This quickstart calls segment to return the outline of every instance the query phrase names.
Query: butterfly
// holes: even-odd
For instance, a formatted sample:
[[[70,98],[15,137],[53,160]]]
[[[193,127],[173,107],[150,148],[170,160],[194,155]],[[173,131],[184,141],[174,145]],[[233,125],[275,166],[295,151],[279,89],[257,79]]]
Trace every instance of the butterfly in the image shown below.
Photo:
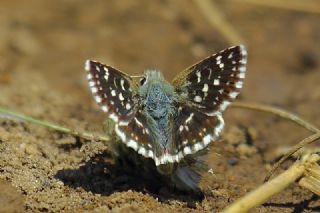
[[[157,70],[146,70],[143,75],[137,77],[129,75],[117,69],[93,60],[86,60],[85,68],[89,85],[95,100],[107,117],[115,123],[114,130],[116,134],[124,144],[146,158],[152,158],[157,167],[165,165],[178,163],[187,156],[194,154],[204,149],[212,142],[218,138],[224,127],[224,121],[222,114],[230,103],[237,97],[242,87],[246,72],[247,52],[243,44],[220,51],[189,67],[177,75],[171,83],[165,80],[161,72]]]

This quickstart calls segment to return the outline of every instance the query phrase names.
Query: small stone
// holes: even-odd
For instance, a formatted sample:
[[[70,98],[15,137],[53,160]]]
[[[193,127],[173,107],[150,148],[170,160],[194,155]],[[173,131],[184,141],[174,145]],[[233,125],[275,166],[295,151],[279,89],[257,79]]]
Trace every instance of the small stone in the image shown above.
[[[236,149],[239,154],[243,156],[249,156],[253,154],[257,153],[257,149],[254,147],[250,146],[246,144],[240,144]]]
[[[236,159],[228,159],[228,164],[232,166],[234,166],[238,164],[238,160]]]
[[[29,155],[38,155],[42,153],[38,150],[38,149],[36,145],[32,144],[25,144],[25,153]]]

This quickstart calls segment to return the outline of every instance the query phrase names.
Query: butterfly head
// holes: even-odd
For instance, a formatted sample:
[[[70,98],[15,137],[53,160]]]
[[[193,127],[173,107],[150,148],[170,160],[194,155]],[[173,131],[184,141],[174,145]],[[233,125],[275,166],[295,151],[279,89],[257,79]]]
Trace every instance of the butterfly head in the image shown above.
[[[149,83],[153,82],[164,81],[164,78],[162,74],[159,70],[146,70],[144,73],[145,78],[146,82],[150,82]]]
[[[170,83],[165,80],[161,72],[157,70],[149,70],[145,71],[144,76],[140,81],[139,95],[143,98],[147,100],[147,99],[162,100],[169,99],[173,96],[174,92],[174,88],[170,85]]]
[[[164,78],[163,74],[158,70],[146,70],[144,73],[143,78],[140,79],[140,87],[142,90],[146,90],[156,85],[161,85],[164,87],[169,87],[171,86]]]

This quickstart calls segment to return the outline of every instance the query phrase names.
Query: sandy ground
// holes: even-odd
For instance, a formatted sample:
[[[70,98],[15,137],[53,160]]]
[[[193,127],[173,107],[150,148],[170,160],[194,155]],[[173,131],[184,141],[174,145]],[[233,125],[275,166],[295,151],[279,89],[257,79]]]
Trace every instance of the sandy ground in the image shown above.
[[[0,106],[29,115],[64,125],[79,130],[102,132],[102,124],[105,118],[94,102],[87,85],[83,64],[86,58],[96,59],[114,66],[131,74],[137,74],[148,68],[159,68],[169,80],[178,72],[196,61],[229,45],[216,29],[212,28],[191,1],[105,1],[101,0],[87,1],[71,1],[1,0],[0,8]],[[153,190],[151,185],[138,177],[128,175],[119,168],[115,168],[106,149],[107,144],[80,139],[26,123],[10,121],[2,116],[0,120],[0,212],[159,212],[217,212],[261,183],[271,165],[278,159],[279,153],[310,134],[300,127],[267,114],[231,108],[225,113],[226,127],[220,140],[214,143],[207,157],[208,165],[213,168],[214,174],[205,173],[201,185],[204,197],[200,199],[189,194],[177,194],[164,187],[159,190]],[[249,53],[248,75],[240,99],[275,105],[292,110],[320,127],[320,86],[319,82],[320,34],[319,15],[257,6],[233,1],[216,1],[226,18],[245,40]],[[280,194],[252,212],[320,212],[320,202],[317,197],[296,185],[292,185]],[[288,161],[281,169],[287,168],[292,161]]]

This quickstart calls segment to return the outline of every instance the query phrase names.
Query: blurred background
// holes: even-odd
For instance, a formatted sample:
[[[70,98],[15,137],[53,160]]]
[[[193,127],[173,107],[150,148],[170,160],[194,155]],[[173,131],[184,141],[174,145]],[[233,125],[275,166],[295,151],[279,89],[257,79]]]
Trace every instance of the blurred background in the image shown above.
[[[168,80],[185,68],[210,54],[238,43],[243,43],[247,46],[249,54],[248,74],[242,98],[256,101],[280,104],[304,100],[307,95],[319,100],[320,92],[319,75],[320,35],[319,14],[320,2],[316,0],[310,1],[269,1],[265,6],[259,1],[246,0],[178,1],[161,0],[153,1],[119,1],[113,0],[107,1],[99,0],[87,1],[81,0],[35,1],[2,0],[0,4],[0,70],[1,78],[15,78],[18,73],[26,78],[29,73],[36,73],[45,77],[54,89],[68,91],[72,94],[84,89],[84,77],[83,66],[85,59],[94,59],[111,65],[131,74],[138,74],[149,68],[157,68],[164,72]],[[225,24],[232,30],[225,32]],[[6,79],[0,79],[2,84]]]

